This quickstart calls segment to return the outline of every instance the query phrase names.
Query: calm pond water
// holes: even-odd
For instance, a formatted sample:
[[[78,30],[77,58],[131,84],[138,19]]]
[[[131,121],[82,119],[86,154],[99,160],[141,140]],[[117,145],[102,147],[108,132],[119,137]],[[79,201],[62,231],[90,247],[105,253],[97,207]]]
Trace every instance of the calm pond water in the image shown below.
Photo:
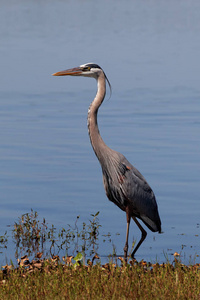
[[[86,119],[88,107],[96,92],[95,80],[82,78],[52,77],[51,73],[92,61],[102,66],[112,85],[112,97],[108,101],[109,93],[99,113],[99,127],[105,142],[112,148],[124,154],[143,174],[155,192],[162,221],[163,234],[159,235],[148,231],[147,239],[137,253],[136,259],[164,262],[166,254],[172,261],[174,251],[181,252],[183,262],[189,262],[199,253],[200,221],[199,183],[200,167],[200,87],[199,83],[200,73],[200,17],[200,1],[164,1],[105,1],[33,1],[13,0],[0,2],[0,82],[0,202],[1,234],[23,214],[35,210],[50,223],[60,228],[73,223],[80,214],[80,223],[87,221],[91,214],[100,211],[101,234],[111,233],[119,256],[123,254],[126,225],[125,214],[107,200],[102,183],[101,169],[89,142]],[[108,246],[100,245],[100,256],[105,257],[112,252],[112,244]],[[132,222],[130,233],[130,242],[133,237],[138,240],[140,236],[138,228]],[[13,257],[15,251],[10,250],[0,255],[1,264]]]

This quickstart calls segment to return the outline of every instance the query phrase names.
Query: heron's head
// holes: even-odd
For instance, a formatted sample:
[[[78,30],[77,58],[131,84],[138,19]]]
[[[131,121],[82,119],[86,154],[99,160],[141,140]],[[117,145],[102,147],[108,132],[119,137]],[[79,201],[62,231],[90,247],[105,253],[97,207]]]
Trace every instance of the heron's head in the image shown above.
[[[98,79],[101,74],[104,75],[105,79],[108,83],[111,90],[111,85],[106,75],[103,70],[99,65],[92,63],[86,63],[88,64],[79,65],[81,66],[77,67],[54,73],[53,76],[64,76],[68,75],[73,76],[78,76],[91,77],[97,79]]]

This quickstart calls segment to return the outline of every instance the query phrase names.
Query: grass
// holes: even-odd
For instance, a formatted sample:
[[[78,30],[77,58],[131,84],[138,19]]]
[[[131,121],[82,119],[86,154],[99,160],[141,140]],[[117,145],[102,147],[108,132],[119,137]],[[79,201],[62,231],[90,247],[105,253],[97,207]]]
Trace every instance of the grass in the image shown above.
[[[68,263],[62,263],[57,259],[46,260],[34,267],[34,262],[31,268],[24,265],[12,270],[5,269],[1,272],[0,279],[0,299],[200,299],[200,265],[190,266],[185,266],[178,262],[173,265],[168,263],[160,265],[158,264],[148,265],[144,262],[139,263],[131,261],[130,263],[119,266],[111,263],[103,266],[99,264],[95,265],[90,264],[75,266]]]
[[[12,233],[12,237],[15,243],[15,254],[18,259],[18,264],[16,267],[14,264],[3,266],[0,272],[0,299],[200,299],[200,264],[188,265],[182,264],[178,255],[174,257],[173,263],[153,264],[142,261],[130,260],[126,264],[122,258],[111,260],[106,265],[101,265],[98,255],[98,239],[100,226],[97,213],[91,216],[88,224],[83,223],[80,229],[78,225],[79,216],[73,226],[68,225],[67,229],[62,229],[57,232],[56,228],[53,225],[49,227],[45,220],[39,222],[37,212],[32,212],[21,216],[15,224]],[[5,235],[0,237],[0,243],[2,248],[7,246],[9,236],[7,232]],[[64,249],[66,254],[61,259],[59,254]],[[76,253],[75,257],[68,255],[71,251]],[[109,233],[108,240],[112,242]],[[86,261],[86,256],[91,258]],[[29,261],[29,254],[32,258]],[[21,258],[18,257],[25,253]]]

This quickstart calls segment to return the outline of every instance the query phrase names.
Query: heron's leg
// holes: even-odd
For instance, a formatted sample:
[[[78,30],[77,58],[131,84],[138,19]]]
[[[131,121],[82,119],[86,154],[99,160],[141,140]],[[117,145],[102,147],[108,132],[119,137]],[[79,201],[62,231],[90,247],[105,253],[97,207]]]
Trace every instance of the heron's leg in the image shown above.
[[[127,260],[128,244],[129,230],[131,216],[130,215],[128,207],[126,210],[127,225],[126,236],[126,240],[124,250],[124,258],[126,262]]]
[[[131,256],[133,259],[136,252],[142,243],[145,239],[147,235],[147,233],[144,229],[140,224],[136,218],[134,217],[132,217],[135,222],[141,231],[142,235],[141,234],[141,238],[134,250],[131,255]]]

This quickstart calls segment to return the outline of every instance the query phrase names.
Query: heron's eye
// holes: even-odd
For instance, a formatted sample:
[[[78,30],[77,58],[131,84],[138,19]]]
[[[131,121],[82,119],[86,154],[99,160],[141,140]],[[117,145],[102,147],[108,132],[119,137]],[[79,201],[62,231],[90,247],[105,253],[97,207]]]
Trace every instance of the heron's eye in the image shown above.
[[[91,68],[88,66],[86,66],[82,68],[82,71],[90,71]]]

